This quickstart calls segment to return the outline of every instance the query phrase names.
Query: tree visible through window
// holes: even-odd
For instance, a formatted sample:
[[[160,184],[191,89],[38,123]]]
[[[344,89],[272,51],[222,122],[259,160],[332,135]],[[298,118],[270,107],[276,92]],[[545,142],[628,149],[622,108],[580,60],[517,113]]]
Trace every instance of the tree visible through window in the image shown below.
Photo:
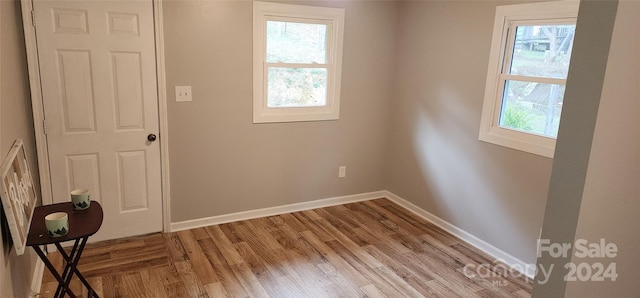
[[[557,135],[565,87],[565,83],[568,71],[575,30],[575,25],[536,25],[532,26],[520,25],[515,27],[515,37],[512,44],[511,61],[507,61],[504,73],[505,84],[499,124],[504,127],[511,128],[555,138]]]
[[[479,136],[479,140],[553,158],[564,99],[565,88],[576,28],[575,24],[579,5],[578,1],[552,1],[546,2],[499,6],[496,9],[491,50],[489,61]]]
[[[253,63],[254,77],[254,123],[330,120],[338,119],[339,113],[342,46],[344,27],[344,9],[262,2],[254,1],[254,59]]]
[[[267,21],[267,49],[266,53],[268,70],[268,99],[267,104],[268,108],[283,107],[325,106],[327,97],[326,40],[328,26],[324,24],[314,24],[273,21]]]

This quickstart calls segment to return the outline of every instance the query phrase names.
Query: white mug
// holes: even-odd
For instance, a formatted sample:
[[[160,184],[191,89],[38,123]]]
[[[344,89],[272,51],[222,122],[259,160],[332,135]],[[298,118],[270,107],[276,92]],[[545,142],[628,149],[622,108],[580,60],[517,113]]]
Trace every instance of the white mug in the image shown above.
[[[68,217],[67,213],[63,212],[55,212],[45,216],[45,225],[47,229],[49,237],[55,237],[53,238],[65,236],[68,232],[69,228],[68,223]]]
[[[75,210],[83,210],[89,208],[90,204],[90,194],[88,189],[76,189],[71,192],[71,199]]]

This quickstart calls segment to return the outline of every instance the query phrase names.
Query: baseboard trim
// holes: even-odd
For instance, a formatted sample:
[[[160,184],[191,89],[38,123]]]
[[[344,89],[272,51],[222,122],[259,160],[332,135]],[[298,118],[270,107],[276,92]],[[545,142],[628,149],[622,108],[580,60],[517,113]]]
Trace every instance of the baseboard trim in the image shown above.
[[[321,199],[312,201],[246,211],[178,222],[171,222],[169,231],[173,232],[220,224],[288,213],[301,211],[369,200],[380,198],[386,198],[439,227],[456,237],[500,261],[528,277],[533,279],[535,274],[535,268],[523,261],[509,254],[464,230],[448,222],[387,190],[373,192]]]
[[[523,261],[507,253],[466,231],[450,223],[406,200],[389,191],[383,191],[385,197],[406,209],[421,217],[460,239],[516,270],[531,279],[533,279],[535,274],[535,268]]]
[[[39,297],[39,294],[41,290],[42,283],[45,266],[43,261],[39,258],[37,258],[36,265],[35,265],[30,288],[31,289],[31,293],[30,297]]]
[[[386,197],[387,191],[377,191],[373,192],[365,193],[343,196],[321,199],[307,202],[297,203],[259,209],[251,210],[228,214],[178,222],[172,222],[170,225],[170,231],[173,232],[207,226],[257,218],[295,212],[344,204]]]

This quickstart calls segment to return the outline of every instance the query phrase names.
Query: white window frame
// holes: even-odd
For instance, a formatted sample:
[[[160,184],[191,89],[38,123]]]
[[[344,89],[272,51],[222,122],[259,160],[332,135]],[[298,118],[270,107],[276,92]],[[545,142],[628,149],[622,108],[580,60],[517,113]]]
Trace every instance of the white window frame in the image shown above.
[[[575,22],[578,14],[579,1],[553,1],[547,2],[501,6],[497,6],[494,23],[492,43],[487,74],[483,108],[480,127],[479,139],[483,141],[539,155],[553,158],[555,149],[556,139],[549,137],[507,128],[499,125],[505,81],[516,76],[504,73],[505,69],[504,62],[510,59],[512,45],[515,38],[515,32],[510,32],[509,28],[516,25],[543,23],[553,22],[558,23]],[[565,83],[565,79],[553,79],[539,78],[540,82],[551,83]]]
[[[345,9],[262,2],[255,1],[253,5],[253,123],[309,121],[332,120],[339,119],[341,75]],[[327,59],[326,64],[310,64],[298,65],[302,67],[308,66],[327,68],[327,92],[326,105],[317,107],[290,107],[268,108],[267,103],[267,75],[268,67],[276,64],[266,62],[266,23],[270,20],[285,21],[302,23],[327,24]],[[294,63],[278,63],[284,66],[291,65]]]

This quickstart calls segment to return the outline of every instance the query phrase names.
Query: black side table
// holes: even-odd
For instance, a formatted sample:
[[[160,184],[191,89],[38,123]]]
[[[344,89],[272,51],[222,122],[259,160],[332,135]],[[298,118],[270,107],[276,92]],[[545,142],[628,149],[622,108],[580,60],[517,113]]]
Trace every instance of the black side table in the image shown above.
[[[77,268],[80,258],[89,237],[97,232],[101,226],[103,219],[103,213],[101,205],[98,202],[92,201],[89,208],[82,210],[75,210],[71,202],[41,206],[35,208],[27,240],[26,245],[32,247],[58,282],[58,286],[54,297],[64,297],[65,293],[72,297],[77,296],[70,290],[69,285],[74,274],[77,276],[87,289],[89,293],[89,297],[99,297]],[[47,231],[44,218],[47,215],[56,212],[65,212],[68,214],[69,228],[68,234],[64,236],[56,238],[49,237]],[[62,256],[66,263],[62,274],[58,272],[41,249],[40,245],[54,244]],[[59,243],[73,240],[75,241],[70,253],[68,255]]]

